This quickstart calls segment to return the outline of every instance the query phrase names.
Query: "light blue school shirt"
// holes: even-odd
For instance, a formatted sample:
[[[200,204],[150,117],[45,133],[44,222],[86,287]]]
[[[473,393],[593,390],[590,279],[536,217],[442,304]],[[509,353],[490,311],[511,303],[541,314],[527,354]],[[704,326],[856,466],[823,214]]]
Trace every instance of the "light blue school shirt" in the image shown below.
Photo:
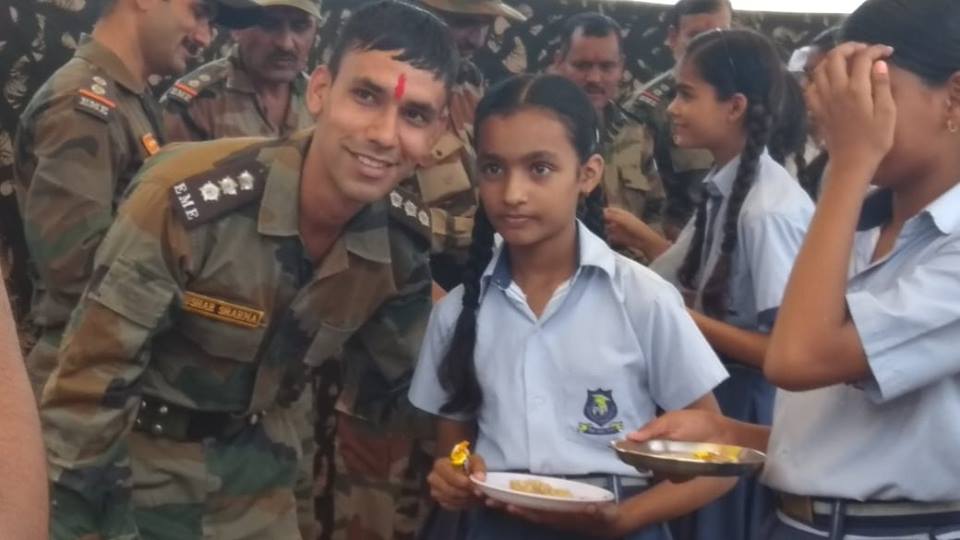
[[[813,214],[814,204],[795,178],[765,152],[759,157],[756,180],[744,200],[737,223],[738,239],[733,255],[728,294],[728,312],[724,321],[744,329],[766,332],[770,330],[781,302],[788,278]],[[702,310],[701,293],[720,256],[726,210],[740,160],[739,156],[720,168],[712,170],[703,181],[707,200],[708,230],[705,235],[701,268],[696,278],[698,284],[695,308]],[[652,263],[651,268],[672,283],[678,284],[676,274],[691,246],[694,233],[694,217],[686,226],[673,246]]]
[[[865,203],[850,262],[846,302],[865,350],[873,377],[857,385],[837,385],[808,392],[778,392],[768,461],[762,481],[777,490],[802,495],[845,498],[859,500],[911,500],[929,502],[960,501],[960,188],[958,184],[905,223],[892,251],[879,261],[871,262],[882,224],[890,219],[890,193],[884,189],[871,194]]]
[[[573,277],[554,292],[541,317],[537,320],[520,288],[512,281],[508,255],[501,243],[481,279],[482,297],[478,312],[478,336],[474,359],[484,401],[477,415],[444,414],[439,411],[448,398],[438,379],[437,369],[450,342],[462,304],[463,286],[453,289],[432,311],[410,393],[412,404],[430,413],[462,421],[476,419],[479,428],[476,452],[485,458],[489,470],[524,470],[544,474],[579,474],[600,473],[638,476],[637,470],[620,462],[608,444],[653,419],[658,405],[667,410],[682,409],[706,394],[728,376],[724,368],[694,324],[675,289],[641,265],[612,251],[602,240],[578,224],[579,263]]]

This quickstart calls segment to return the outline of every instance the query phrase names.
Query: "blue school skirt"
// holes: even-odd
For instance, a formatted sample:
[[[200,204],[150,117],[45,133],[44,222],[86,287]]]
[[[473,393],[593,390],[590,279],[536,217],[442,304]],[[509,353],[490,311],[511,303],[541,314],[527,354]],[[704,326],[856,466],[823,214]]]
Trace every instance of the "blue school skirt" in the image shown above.
[[[769,540],[764,532],[774,519],[776,501],[773,492],[759,483],[757,477],[741,480],[733,490],[695,513],[695,540]],[[738,420],[757,424],[770,425],[772,421],[775,388],[766,381],[761,370],[733,362],[725,362],[730,377],[715,388],[714,393],[724,415]]]

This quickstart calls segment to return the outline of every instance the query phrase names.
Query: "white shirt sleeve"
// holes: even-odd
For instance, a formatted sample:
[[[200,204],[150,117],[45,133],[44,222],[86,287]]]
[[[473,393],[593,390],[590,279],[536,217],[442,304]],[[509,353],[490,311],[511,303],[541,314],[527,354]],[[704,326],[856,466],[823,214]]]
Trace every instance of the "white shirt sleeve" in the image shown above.
[[[432,310],[409,392],[409,399],[414,406],[431,414],[458,421],[467,421],[473,419],[474,415],[441,413],[441,409],[449,400],[449,393],[443,389],[439,379],[438,371],[452,338],[457,319],[461,310],[463,293],[463,286],[454,289],[436,305]]]
[[[639,283],[634,285],[654,289],[638,302],[636,295],[626,294],[627,309],[633,321],[633,327],[648,359],[649,371],[649,392],[654,401],[665,410],[683,409],[713,390],[717,385],[728,377],[728,373],[688,313],[678,292],[653,276],[650,283]]]
[[[875,402],[886,402],[947,378],[960,375],[960,354],[956,353],[960,336],[960,246],[955,242],[942,247],[941,251],[899,278],[894,285],[879,292],[863,290],[848,293],[846,297],[848,307],[864,348],[874,379],[865,388]]]

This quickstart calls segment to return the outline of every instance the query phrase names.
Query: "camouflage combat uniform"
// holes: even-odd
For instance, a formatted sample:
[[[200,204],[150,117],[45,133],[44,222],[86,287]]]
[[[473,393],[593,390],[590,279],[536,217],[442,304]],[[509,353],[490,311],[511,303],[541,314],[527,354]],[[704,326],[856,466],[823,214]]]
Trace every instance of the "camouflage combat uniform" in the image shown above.
[[[405,398],[416,357],[404,357],[386,348],[379,349],[358,342],[348,344],[343,353],[343,366],[367,365],[374,361],[385,366],[380,372],[392,371],[404,384],[392,386],[368,374],[358,394],[346,388],[337,403],[338,417],[333,501],[334,526],[332,538],[336,540],[398,540],[413,539],[429,508],[429,495],[425,481],[433,462],[433,419],[412,407]],[[464,59],[450,98],[450,125],[433,149],[431,160],[416,176],[405,181],[392,195],[395,202],[430,228],[432,240],[431,261],[434,279],[448,289],[459,282],[471,238],[476,202],[474,183],[473,117],[476,106],[482,96],[483,80],[478,68]],[[319,511],[323,515],[323,506],[332,501],[318,501]]]
[[[198,141],[229,137],[263,136],[267,137],[286,136],[296,131],[313,125],[314,119],[307,109],[304,97],[308,81],[306,74],[299,74],[291,85],[290,102],[284,123],[277,127],[269,123],[251,80],[240,59],[237,47],[233,47],[228,56],[205,64],[177,81],[165,92],[161,100],[164,110],[163,119],[167,141]]]
[[[375,346],[384,327],[405,339],[391,342],[390,347],[419,344],[431,305],[426,243],[400,220],[418,224],[385,200],[366,207],[349,222],[322,262],[313,263],[301,242],[298,227],[299,174],[311,134],[306,130],[289,139],[232,139],[173,146],[148,162],[97,255],[95,274],[65,333],[58,366],[44,392],[41,409],[53,483],[53,538],[236,539],[286,540],[313,537],[312,476],[313,429],[307,368],[333,358],[349,338]],[[346,379],[346,388],[360,387],[360,381]],[[370,371],[359,365],[350,374]]]
[[[638,217],[656,230],[661,230],[665,195],[654,158],[654,143],[652,125],[649,119],[636,117],[616,103],[609,103],[604,112],[604,126],[601,136],[601,151],[605,162],[603,187],[606,204],[626,210]]]
[[[40,332],[39,341],[26,358],[27,366],[37,396],[56,362],[56,352],[63,329],[92,272],[94,253],[112,221],[122,195],[145,159],[158,151],[161,142],[159,108],[144,84],[132,76],[116,55],[94,40],[86,38],[71,60],[63,66],[39,89],[22,114],[15,144],[15,166],[18,179],[18,200],[31,260],[34,290],[30,319]]]
[[[649,82],[631,99],[624,105],[626,109],[639,116],[651,117],[656,131],[654,142],[656,164],[661,176],[667,199],[665,213],[663,219],[665,229],[677,232],[683,227],[693,214],[702,198],[702,180],[713,164],[713,158],[709,151],[701,149],[682,149],[674,144],[666,111],[675,94],[675,81],[672,69],[660,75]]]

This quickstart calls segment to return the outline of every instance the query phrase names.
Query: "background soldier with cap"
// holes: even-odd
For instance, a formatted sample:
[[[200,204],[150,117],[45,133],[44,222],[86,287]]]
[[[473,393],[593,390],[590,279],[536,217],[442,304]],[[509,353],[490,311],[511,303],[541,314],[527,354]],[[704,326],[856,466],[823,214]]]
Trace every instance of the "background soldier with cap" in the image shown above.
[[[701,198],[701,181],[713,164],[712,156],[704,150],[678,148],[673,142],[666,108],[675,96],[674,70],[671,68],[644,85],[624,106],[638,115],[652,117],[656,127],[655,152],[657,165],[663,181],[667,196],[667,206],[664,218],[664,231],[669,239],[673,240],[692,215]],[[679,0],[667,13],[668,32],[667,43],[677,63],[683,55],[689,42],[700,33],[716,28],[729,29],[732,24],[733,10],[729,0]]]
[[[640,218],[656,230],[660,229],[665,198],[665,194],[654,160],[654,137],[652,119],[648,116],[641,118],[624,109],[619,103],[621,85],[624,69],[624,54],[622,48],[622,30],[619,24],[609,17],[593,11],[573,16],[564,24],[552,70],[576,83],[589,97],[602,123],[600,138],[601,148],[605,163],[603,181],[601,187],[608,222],[621,216]],[[617,236],[610,234],[608,240],[618,248],[626,248],[622,245],[616,245]],[[630,253],[643,261],[643,253]]]
[[[95,274],[66,331],[57,367],[45,389],[41,406],[53,485],[53,538],[234,539],[290,540],[313,537],[309,365],[326,362],[348,341],[375,348],[386,338],[399,362],[385,376],[408,379],[431,305],[427,243],[429,227],[420,224],[418,212],[388,194],[429,152],[443,130],[447,96],[455,76],[456,58],[449,32],[434,15],[405,3],[384,1],[362,7],[343,29],[328,66],[315,70],[307,92],[308,105],[317,118],[315,127],[288,138],[240,138],[171,146],[146,164],[97,254]],[[347,388],[362,387],[361,381],[347,380]]]
[[[388,384],[373,373],[364,377],[365,391],[360,395],[352,388],[345,388],[337,404],[337,432],[333,500],[318,499],[318,511],[321,516],[329,515],[328,507],[332,503],[334,519],[332,537],[337,540],[379,540],[412,539],[425,516],[430,501],[424,481],[433,463],[431,422],[410,406],[406,398],[408,379],[402,385]],[[473,114],[485,86],[482,75],[471,59],[474,52],[485,45],[490,29],[498,16],[516,22],[525,21],[524,15],[500,0],[420,0],[422,4],[446,22],[450,29],[461,57],[456,83],[451,93],[449,125],[416,175],[404,181],[394,194],[406,203],[427,210],[432,231],[431,265],[434,280],[445,290],[459,283],[471,236],[476,200],[474,185]],[[390,346],[363,347],[358,343],[350,343],[343,349],[342,364],[346,370],[355,365],[396,363]]]
[[[34,391],[38,395],[56,361],[56,352],[63,328],[92,272],[93,255],[114,216],[122,194],[145,159],[158,151],[163,141],[160,113],[146,83],[150,74],[181,74],[186,68],[187,60],[210,42],[210,22],[218,3],[199,0],[106,0],[91,36],[85,39],[71,60],[53,74],[34,96],[21,116],[15,144],[15,167],[18,180],[18,200],[33,272],[34,298],[29,316],[40,337],[26,359]]]
[[[283,136],[311,125],[313,120],[307,109],[304,98],[308,77],[304,72],[309,54],[314,44],[320,12],[317,0],[253,0],[259,7],[240,14],[242,24],[250,26],[231,31],[235,43],[228,56],[205,64],[174,83],[160,100],[164,107],[164,123],[168,141],[207,140],[225,137],[252,136]]]

